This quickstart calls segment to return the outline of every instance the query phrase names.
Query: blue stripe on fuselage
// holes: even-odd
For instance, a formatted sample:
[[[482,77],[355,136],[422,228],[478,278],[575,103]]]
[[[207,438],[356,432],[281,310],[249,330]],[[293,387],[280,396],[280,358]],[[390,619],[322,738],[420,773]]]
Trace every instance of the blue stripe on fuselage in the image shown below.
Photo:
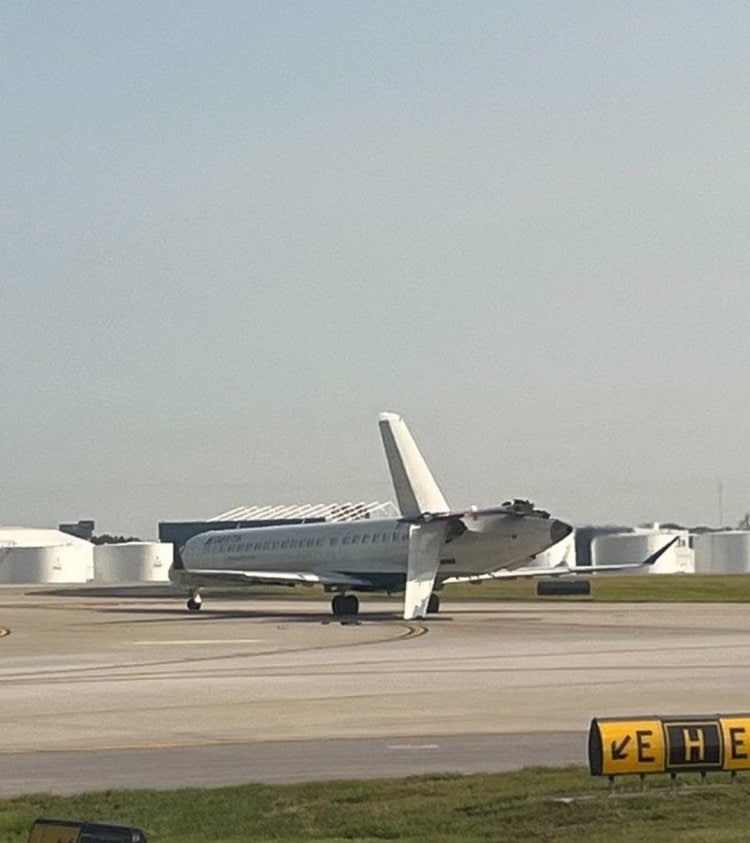
[[[363,585],[352,588],[348,590],[363,591],[404,591],[406,583],[406,574],[395,572],[363,572],[359,570],[355,572],[337,571],[332,574],[340,573],[343,579],[350,578],[367,582],[367,586]]]

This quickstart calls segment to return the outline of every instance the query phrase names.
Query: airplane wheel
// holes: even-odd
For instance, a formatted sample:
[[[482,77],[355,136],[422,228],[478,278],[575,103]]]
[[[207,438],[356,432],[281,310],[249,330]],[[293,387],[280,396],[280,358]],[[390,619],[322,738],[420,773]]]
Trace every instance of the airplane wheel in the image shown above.
[[[338,594],[332,599],[331,606],[333,615],[338,617],[343,616],[349,616],[356,615],[359,610],[359,602],[357,597],[353,595]]]
[[[437,594],[433,593],[430,597],[428,602],[427,611],[429,613],[438,613],[440,606],[440,599]]]
[[[196,596],[188,599],[186,605],[187,609],[192,612],[195,612],[200,610],[202,606],[202,602],[200,597]]]

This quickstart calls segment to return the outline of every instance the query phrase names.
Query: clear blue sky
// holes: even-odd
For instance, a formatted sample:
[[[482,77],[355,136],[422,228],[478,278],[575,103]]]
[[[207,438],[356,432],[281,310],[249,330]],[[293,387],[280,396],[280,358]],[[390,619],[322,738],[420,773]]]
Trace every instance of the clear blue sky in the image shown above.
[[[555,2],[54,2],[0,5],[1,154],[0,331],[0,524],[48,525],[63,519],[94,516],[100,529],[154,535],[157,519],[206,517],[236,505],[392,497],[375,423],[379,410],[400,411],[411,426],[452,504],[489,504],[522,495],[574,522],[717,521],[716,476],[723,478],[726,522],[736,522],[750,506],[750,307],[747,282],[750,265],[750,6],[740,2],[559,3]]]

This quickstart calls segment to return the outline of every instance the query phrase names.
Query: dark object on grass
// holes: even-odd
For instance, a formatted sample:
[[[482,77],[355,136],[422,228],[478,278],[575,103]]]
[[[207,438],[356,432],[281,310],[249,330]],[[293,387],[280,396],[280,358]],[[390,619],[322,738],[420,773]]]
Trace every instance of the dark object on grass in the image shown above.
[[[591,585],[589,580],[542,580],[537,583],[537,588],[536,592],[538,596],[582,595],[589,595],[591,591]]]
[[[28,836],[28,843],[147,843],[146,835],[142,830],[134,827],[51,819],[37,818]]]

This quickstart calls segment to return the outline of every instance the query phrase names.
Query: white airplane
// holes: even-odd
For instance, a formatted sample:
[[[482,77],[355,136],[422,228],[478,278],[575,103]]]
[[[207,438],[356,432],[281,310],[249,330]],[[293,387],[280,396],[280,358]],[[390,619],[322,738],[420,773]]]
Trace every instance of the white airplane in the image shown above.
[[[170,579],[174,584],[191,588],[186,608],[194,612],[201,608],[200,588],[216,585],[322,585],[326,591],[335,592],[331,605],[334,616],[356,615],[360,606],[357,597],[346,592],[404,592],[404,619],[421,618],[440,609],[436,592],[445,580],[476,578],[502,569],[511,575],[536,555],[568,536],[573,528],[523,500],[513,500],[494,508],[451,511],[404,421],[396,414],[382,413],[379,426],[401,514],[399,518],[208,531],[188,539],[181,552],[176,548]],[[558,568],[519,571],[520,576],[541,576]]]

